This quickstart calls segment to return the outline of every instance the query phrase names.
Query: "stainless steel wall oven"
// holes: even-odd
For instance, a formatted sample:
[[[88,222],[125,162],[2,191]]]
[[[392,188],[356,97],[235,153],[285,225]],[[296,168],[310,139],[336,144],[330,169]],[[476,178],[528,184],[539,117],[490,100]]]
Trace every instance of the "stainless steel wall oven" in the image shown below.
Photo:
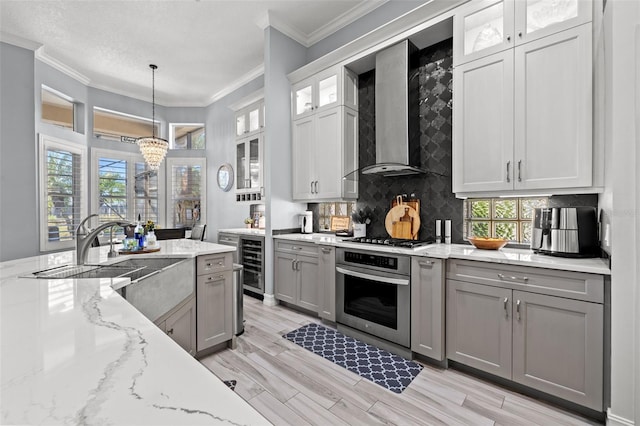
[[[396,254],[376,253],[370,251],[341,248],[336,248],[336,322],[407,348],[410,346],[410,257]]]

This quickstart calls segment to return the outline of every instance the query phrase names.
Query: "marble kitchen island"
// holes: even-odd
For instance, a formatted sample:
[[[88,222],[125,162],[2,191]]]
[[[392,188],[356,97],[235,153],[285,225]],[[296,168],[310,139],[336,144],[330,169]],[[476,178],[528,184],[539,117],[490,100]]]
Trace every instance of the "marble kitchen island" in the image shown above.
[[[2,424],[153,424],[188,425],[205,424],[270,424],[261,415],[112,289],[112,285],[120,285],[129,279],[43,279],[19,278],[30,272],[73,263],[75,251],[69,251],[0,263],[0,318],[1,324],[0,407]],[[170,257],[190,257],[229,251],[227,246],[189,240],[161,241],[161,251],[152,255]],[[108,246],[89,250],[89,263],[103,263],[107,261]]]

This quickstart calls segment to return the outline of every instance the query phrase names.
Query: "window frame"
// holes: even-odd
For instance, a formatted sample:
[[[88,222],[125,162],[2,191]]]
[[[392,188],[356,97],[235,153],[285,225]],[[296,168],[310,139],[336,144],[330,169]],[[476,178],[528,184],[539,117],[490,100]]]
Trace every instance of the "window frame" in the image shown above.
[[[523,223],[531,223],[531,218],[522,217],[522,204],[529,200],[545,200],[545,207],[549,204],[549,196],[520,196],[518,197],[495,197],[469,198],[464,200],[463,213],[463,240],[467,242],[470,235],[469,228],[472,223],[487,223],[489,228],[489,237],[496,237],[496,227],[501,224],[515,224],[516,228],[516,240],[509,240],[510,244],[524,245],[522,246],[530,245],[530,241],[524,241],[523,231]],[[496,203],[502,201],[506,201],[511,200],[516,202],[516,218],[500,218],[496,216]],[[471,215],[472,208],[471,203],[476,202],[483,202],[481,201],[489,202],[489,214],[487,218],[472,218]]]
[[[77,118],[77,112],[78,104],[73,98],[63,93],[44,84],[41,84],[40,99],[40,122],[49,125],[69,130],[73,132],[77,132],[78,125]],[[46,92],[71,104],[71,127],[46,119],[43,117],[44,111],[44,99],[43,92]]]
[[[78,178],[79,184],[79,204],[80,208],[79,219],[86,217],[87,213],[88,196],[87,185],[88,180],[87,171],[87,148],[72,142],[43,134],[39,134],[38,155],[38,186],[39,218],[40,252],[47,252],[64,249],[75,248],[76,239],[74,234],[73,239],[66,241],[49,241],[48,202],[48,169],[44,169],[48,166],[46,152],[50,149],[55,149],[69,152],[73,154],[79,155],[79,163],[80,169]]]
[[[207,214],[207,161],[206,157],[170,157],[165,160],[165,198],[166,204],[165,213],[166,211],[165,220],[166,226],[171,228],[175,227],[173,223],[172,198],[173,193],[172,170],[173,166],[200,166],[201,170],[201,185],[200,208],[200,224],[206,224]]]
[[[154,125],[156,129],[155,135],[161,138],[162,126],[161,122],[157,118],[155,121],[151,118],[143,117],[94,105],[92,109],[92,123],[91,134],[94,139],[108,141],[128,143],[134,143],[135,139],[142,137],[151,136],[153,132]],[[132,136],[124,135],[120,133],[116,136],[115,134],[96,134],[96,111],[109,114],[145,124],[150,125],[148,133],[144,134],[140,134]]]
[[[169,149],[173,150],[182,151],[205,151],[207,142],[206,131],[206,123],[194,123],[196,122],[185,123],[179,122],[181,123],[169,123]],[[202,127],[205,136],[204,147],[202,148],[176,148],[175,143],[175,131],[176,127]]]
[[[99,176],[98,174],[100,158],[110,158],[127,162],[127,206],[133,206],[133,213],[128,207],[125,219],[134,223],[137,221],[137,213],[135,210],[135,180],[128,177],[135,177],[135,163],[140,162],[144,163],[144,158],[140,153],[124,152],[117,150],[101,148],[93,148],[91,151],[91,195],[91,211],[97,212],[99,208]],[[166,190],[161,190],[161,183],[165,181],[165,176],[164,167],[158,168],[158,197],[157,201],[158,205],[158,226],[163,227],[166,225],[166,215],[165,204]],[[134,217],[129,217],[132,213]]]

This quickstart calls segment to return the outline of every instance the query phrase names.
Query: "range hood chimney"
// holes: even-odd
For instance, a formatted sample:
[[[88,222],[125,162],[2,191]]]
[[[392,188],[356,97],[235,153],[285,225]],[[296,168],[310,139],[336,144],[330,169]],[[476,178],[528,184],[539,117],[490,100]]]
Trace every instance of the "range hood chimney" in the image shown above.
[[[420,166],[419,105],[418,101],[419,91],[419,82],[416,74],[411,75],[412,71],[417,70],[417,48],[408,40],[407,40],[376,53],[375,90],[376,152],[376,164],[363,168],[362,174],[378,174],[386,176],[413,175],[426,172]]]

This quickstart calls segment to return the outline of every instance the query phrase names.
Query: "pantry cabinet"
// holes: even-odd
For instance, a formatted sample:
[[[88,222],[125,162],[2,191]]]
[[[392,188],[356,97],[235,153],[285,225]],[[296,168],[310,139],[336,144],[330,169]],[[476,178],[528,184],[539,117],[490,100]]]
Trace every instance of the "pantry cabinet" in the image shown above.
[[[276,247],[274,253],[275,295],[276,299],[301,307],[314,312],[318,312],[319,299],[318,280],[319,271],[318,248],[315,244],[306,244],[302,243],[276,240]]]
[[[445,351],[445,297],[444,260],[420,257],[412,257],[411,272],[411,351],[440,361],[444,359]]]
[[[463,64],[454,68],[453,191],[459,195],[493,192],[589,188],[592,184],[593,171],[592,120],[592,43],[591,24],[589,23]]]
[[[338,106],[330,109],[321,110],[297,120],[293,121],[292,172],[293,200],[305,201],[312,200],[318,201],[323,200],[356,199],[358,194],[357,176],[358,154],[358,113],[350,108],[343,106]]]
[[[454,14],[454,66],[484,57],[513,47],[525,43],[592,21],[593,9],[593,2],[589,0],[569,0],[561,2],[538,1],[498,0],[471,1]]]
[[[566,400],[599,411],[603,409],[604,305],[604,278],[598,275],[523,267],[494,265],[483,262],[455,260],[449,261],[447,276],[446,322],[447,358],[452,360]]]

